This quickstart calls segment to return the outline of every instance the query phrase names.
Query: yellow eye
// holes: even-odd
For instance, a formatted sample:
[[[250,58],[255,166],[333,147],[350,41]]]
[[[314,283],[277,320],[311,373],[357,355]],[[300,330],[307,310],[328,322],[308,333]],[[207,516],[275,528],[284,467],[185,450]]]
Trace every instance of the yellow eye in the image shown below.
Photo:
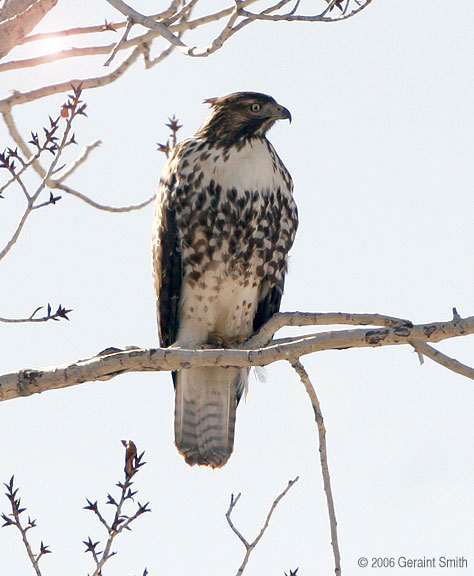
[[[253,103],[250,108],[252,112],[256,112],[260,111],[261,107],[261,105],[257,103]]]

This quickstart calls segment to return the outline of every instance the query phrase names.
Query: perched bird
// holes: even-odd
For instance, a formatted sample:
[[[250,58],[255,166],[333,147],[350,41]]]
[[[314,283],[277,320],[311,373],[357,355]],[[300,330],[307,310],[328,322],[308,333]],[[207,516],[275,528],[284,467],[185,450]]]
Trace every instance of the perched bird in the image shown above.
[[[174,148],[163,171],[156,199],[153,230],[153,258],[160,345],[189,349],[230,347],[249,338],[279,309],[284,285],[288,253],[293,243],[297,227],[297,210],[292,195],[293,183],[290,175],[265,134],[278,119],[291,119],[291,113],[269,96],[252,92],[240,92],[204,101],[212,107],[209,115],[194,137],[184,140]],[[233,450],[236,408],[247,383],[248,368],[201,367],[172,372],[175,389],[175,444],[187,463],[220,467],[226,463]]]

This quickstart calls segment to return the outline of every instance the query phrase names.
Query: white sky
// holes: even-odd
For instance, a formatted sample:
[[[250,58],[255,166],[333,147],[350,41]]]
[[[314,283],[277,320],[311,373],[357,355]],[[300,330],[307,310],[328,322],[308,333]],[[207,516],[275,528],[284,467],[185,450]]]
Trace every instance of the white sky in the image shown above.
[[[294,123],[281,122],[269,136],[294,178],[301,223],[292,254],[282,310],[377,312],[424,322],[450,319],[453,305],[465,317],[474,314],[473,191],[472,176],[474,119],[472,42],[474,14],[470,0],[458,0],[455,10],[446,2],[377,0],[358,16],[340,24],[253,23],[207,60],[175,55],[148,72],[138,62],[121,81],[85,94],[89,118],[76,121],[76,138],[82,147],[99,137],[104,143],[68,183],[100,202],[121,205],[139,202],[154,192],[165,157],[154,150],[168,135],[163,123],[175,112],[184,125],[180,137],[192,135],[207,113],[202,99],[244,89],[267,92],[292,111]],[[290,478],[301,477],[277,509],[269,529],[250,560],[245,576],[279,574],[299,566],[298,576],[332,573],[332,555],[312,410],[301,384],[286,363],[269,366],[265,384],[252,379],[248,401],[238,407],[235,452],[224,470],[189,469],[173,447],[173,392],[170,374],[134,374],[1,404],[0,481],[15,475],[29,513],[39,521],[31,539],[42,539],[54,552],[41,563],[47,576],[93,572],[92,562],[80,541],[105,537],[91,513],[81,509],[86,497],[102,501],[123,474],[121,438],[133,438],[149,462],[136,479],[141,501],[150,500],[154,512],[137,520],[132,533],[119,537],[119,554],[107,564],[106,575],[140,574],[147,565],[151,574],[184,575],[235,574],[245,551],[223,518],[232,492],[243,492],[233,519],[249,540],[256,534],[271,503]],[[303,359],[316,384],[324,412],[344,574],[371,573],[356,566],[359,556],[465,556],[470,564],[466,570],[416,570],[416,574],[474,574],[474,384],[428,361],[421,367],[409,347],[324,352]],[[0,316],[24,316],[47,301],[74,309],[70,322],[12,326],[0,323],[0,373],[20,368],[54,365],[88,357],[109,346],[157,346],[150,264],[151,208],[125,215],[98,212],[73,197],[65,199],[34,214],[17,245],[0,265]],[[103,57],[85,63],[73,60],[50,67],[2,74],[0,95],[66,78],[102,73]],[[72,0],[62,0],[44,24],[53,29],[117,19],[105,6],[78,10]],[[14,576],[32,573],[18,535],[11,527],[0,531],[0,573]],[[40,130],[48,114],[55,115],[65,96],[57,96],[14,110],[23,131]],[[21,192],[10,190],[1,202],[0,239],[2,247],[22,209]],[[441,350],[474,365],[473,336],[439,344]],[[12,144],[1,126],[1,147]],[[405,574],[400,568],[383,570],[387,575]],[[198,33],[195,42],[209,42],[209,36]],[[0,497],[0,511],[8,511],[7,500]],[[147,1],[135,7],[151,11]]]

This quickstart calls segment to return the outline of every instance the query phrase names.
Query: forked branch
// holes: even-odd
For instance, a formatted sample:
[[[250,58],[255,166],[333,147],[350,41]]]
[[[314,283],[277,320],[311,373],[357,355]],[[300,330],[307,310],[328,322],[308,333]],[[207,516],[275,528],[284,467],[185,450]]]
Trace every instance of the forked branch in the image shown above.
[[[234,509],[241,496],[240,492],[236,497],[232,494],[228,510],[225,515],[227,521],[231,529],[243,544],[246,550],[242,563],[237,571],[236,576],[241,576],[246,568],[250,556],[267,529],[272,515],[281,500],[299,479],[298,475],[295,479],[289,481],[287,485],[281,493],[276,498],[272,504],[268,512],[262,527],[257,535],[252,542],[248,542],[239,530],[235,526],[232,520],[231,516]]]

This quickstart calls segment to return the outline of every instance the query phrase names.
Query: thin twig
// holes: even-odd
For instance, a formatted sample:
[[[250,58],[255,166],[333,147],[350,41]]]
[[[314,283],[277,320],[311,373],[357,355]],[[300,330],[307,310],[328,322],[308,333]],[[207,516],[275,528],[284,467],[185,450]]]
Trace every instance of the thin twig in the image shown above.
[[[0,187],[0,195],[10,186],[21,177],[23,173],[35,163],[38,159],[41,153],[42,152],[38,152],[31,156],[26,162],[22,161],[21,169],[16,172],[5,184]],[[26,197],[29,198],[29,192]]]
[[[145,64],[145,68],[148,69],[156,65],[161,62],[171,54],[175,50],[175,46],[170,45],[163,50],[155,57],[151,59],[148,53],[144,51],[143,53]],[[182,32],[177,35],[181,37]]]
[[[179,11],[178,11],[171,17],[166,19],[164,23],[168,26],[175,22],[182,20],[187,20],[190,14],[195,6],[200,0],[191,0],[186,4],[183,5]]]
[[[93,512],[107,531],[107,538],[104,549],[101,551],[96,550],[101,541],[93,542],[90,537],[84,543],[86,547],[86,552],[91,553],[96,566],[92,576],[101,576],[103,567],[108,560],[117,553],[111,549],[115,539],[123,530],[130,530],[129,525],[140,516],[146,512],[150,512],[149,503],[143,504],[137,501],[135,513],[130,516],[124,513],[123,508],[127,501],[133,501],[137,491],[132,490],[133,480],[132,480],[141,467],[146,463],[143,461],[144,451],[138,456],[135,444],[129,440],[127,441],[122,441],[126,449],[125,466],[125,476],[123,481],[116,484],[120,489],[120,497],[117,501],[109,492],[106,503],[112,505],[115,509],[114,517],[110,523],[106,521],[99,509],[97,501],[92,501],[87,498],[87,504],[84,508]]]
[[[28,203],[19,221],[13,234],[7,243],[4,247],[0,252],[0,260],[2,260],[14,246],[18,239],[31,212],[31,209]]]
[[[49,303],[47,306],[47,313],[40,317],[37,316],[38,312],[44,308],[41,306],[36,308],[29,317],[25,318],[10,318],[0,317],[0,322],[9,323],[34,323],[50,321],[51,320],[56,321],[62,318],[63,319],[69,320],[67,315],[73,310],[67,309],[60,305],[59,305],[56,311],[57,312],[53,312]]]
[[[42,178],[45,173],[38,161],[39,156],[41,152],[38,150],[36,154],[33,154],[18,129],[14,120],[11,109],[11,106],[7,106],[2,109],[3,118],[12,138],[19,147],[26,159],[29,158],[28,163],[31,161],[33,166]]]
[[[124,31],[122,36],[116,44],[113,49],[108,59],[104,62],[104,66],[108,67],[118,52],[122,47],[126,41],[129,33],[133,25],[132,19],[128,18],[127,21],[127,25]]]
[[[239,9],[239,14],[253,21],[257,20],[276,21],[287,21],[291,22],[295,21],[304,22],[337,22],[345,20],[354,16],[369,6],[372,0],[365,0],[364,4],[358,5],[358,7],[347,13],[347,6],[341,14],[335,17],[327,16],[328,8],[325,9],[322,13],[315,15],[309,15],[295,14],[291,12],[287,14],[282,14],[256,13],[248,11],[244,9]]]
[[[34,554],[27,534],[29,530],[36,527],[36,520],[32,519],[28,516],[28,523],[24,525],[20,516],[26,511],[26,507],[21,507],[21,500],[18,494],[19,488],[15,488],[14,483],[14,476],[12,476],[9,483],[3,483],[7,490],[6,496],[10,503],[12,512],[9,514],[2,513],[1,517],[4,522],[3,527],[12,526],[16,527],[21,534],[23,543],[28,556],[37,576],[42,576],[39,564],[40,559],[46,554],[51,553],[48,546],[41,541],[39,554]]]
[[[453,358],[448,356],[421,340],[411,340],[410,343],[416,351],[421,357],[426,356],[446,368],[454,372],[471,379],[474,379],[474,368],[466,365]]]
[[[25,44],[40,41],[55,39],[65,37],[96,33],[102,33],[108,31],[116,32],[117,30],[126,26],[127,24],[127,20],[120,22],[106,22],[102,24],[79,27],[75,27],[67,29],[33,34],[24,37],[19,44]]]
[[[55,178],[52,182],[57,183],[61,183],[68,177],[81,165],[86,161],[90,154],[94,149],[98,147],[103,143],[98,139],[93,142],[84,148],[77,158],[72,162],[65,167],[66,168],[61,169],[59,173],[55,174]],[[51,186],[51,180],[47,182],[48,186],[54,187],[56,186]]]
[[[334,557],[335,575],[341,576],[341,563],[337,531],[337,525],[334,502],[332,492],[327,455],[326,430],[320,404],[315,390],[312,384],[308,374],[298,358],[294,358],[289,360],[302,382],[311,401],[318,430],[320,461],[323,479],[323,483],[326,496],[330,525],[331,543]]]
[[[50,185],[52,188],[59,189],[69,194],[78,198],[97,209],[104,211],[117,213],[122,212],[128,212],[141,209],[151,203],[155,199],[155,195],[150,196],[149,198],[137,204],[121,207],[115,207],[101,204],[93,200],[87,196],[79,192],[64,184],[53,181]]]
[[[199,57],[206,57],[219,50],[228,39],[240,29],[240,27],[235,27],[234,25],[240,16],[240,12],[238,6],[231,14],[225,26],[221,32],[209,45],[202,47],[189,47],[180,50],[188,56]]]
[[[289,481],[287,485],[281,493],[276,498],[272,504],[266,517],[263,525],[256,537],[252,542],[248,542],[239,530],[235,526],[231,518],[231,514],[241,496],[240,492],[235,498],[232,494],[228,510],[225,515],[227,521],[231,529],[243,544],[246,550],[243,560],[235,576],[241,576],[243,573],[248,562],[250,556],[267,529],[272,515],[279,503],[295,483],[299,480],[299,475],[297,477]]]

